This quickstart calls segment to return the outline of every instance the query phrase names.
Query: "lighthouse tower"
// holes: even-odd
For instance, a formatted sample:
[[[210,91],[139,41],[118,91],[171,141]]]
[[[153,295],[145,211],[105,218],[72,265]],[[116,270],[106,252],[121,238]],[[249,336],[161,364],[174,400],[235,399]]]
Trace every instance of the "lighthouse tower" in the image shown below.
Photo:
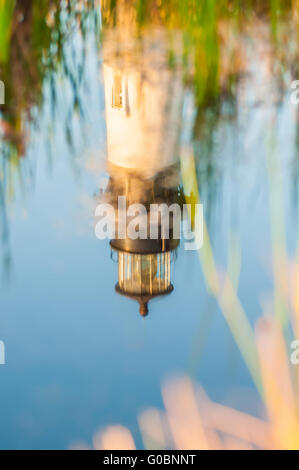
[[[164,32],[157,30],[134,38],[126,27],[119,27],[105,32],[103,48],[104,62],[103,69],[106,112],[108,168],[110,178],[104,199],[114,205],[117,212],[117,201],[119,196],[126,196],[127,204],[140,203],[148,207],[152,203],[165,203],[170,205],[180,200],[179,178],[177,158],[183,96],[183,86],[180,65],[169,68],[169,58],[170,50]],[[120,294],[139,302],[141,315],[146,316],[148,312],[148,303],[152,298],[171,293],[173,289],[171,278],[171,265],[179,240],[170,239],[164,240],[161,235],[158,240],[138,240],[119,239],[111,240],[111,249],[117,253],[118,267],[118,282],[115,290]]]

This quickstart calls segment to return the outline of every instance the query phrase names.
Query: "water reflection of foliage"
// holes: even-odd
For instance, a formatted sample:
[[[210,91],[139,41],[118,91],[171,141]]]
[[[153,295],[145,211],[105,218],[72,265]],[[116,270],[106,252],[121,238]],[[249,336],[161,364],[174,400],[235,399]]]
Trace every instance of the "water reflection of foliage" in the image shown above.
[[[130,27],[130,34],[139,37],[144,29],[155,26],[161,26],[169,31],[169,66],[175,63],[177,53],[175,49],[177,43],[173,39],[178,30],[183,33],[183,56],[185,83],[194,93],[196,113],[193,136],[195,145],[194,150],[198,163],[200,159],[199,189],[206,191],[208,186],[212,192],[215,186],[215,169],[211,156],[214,148],[213,133],[221,120],[229,118],[234,120],[237,115],[238,107],[236,94],[240,81],[248,73],[247,66],[246,46],[255,41],[255,45],[266,41],[269,46],[268,54],[271,60],[271,79],[276,89],[278,107],[286,91],[286,81],[297,68],[298,56],[295,40],[299,30],[297,20],[298,2],[277,0],[268,0],[264,2],[233,0],[229,2],[216,0],[203,1],[189,0],[182,2],[178,0],[136,0],[103,0],[102,6],[103,29],[114,27]],[[286,46],[291,41],[292,49]],[[266,35],[263,28],[266,24]]]
[[[73,73],[68,67],[64,45],[67,39],[78,25],[83,37],[87,34],[88,13],[93,10],[94,1],[76,2],[72,1],[64,2],[53,0],[38,2],[34,0],[16,0],[15,8],[10,11],[11,17],[7,24],[11,40],[6,42],[7,50],[3,53],[0,66],[1,78],[6,86],[6,104],[2,110],[2,130],[7,141],[16,148],[19,156],[24,155],[24,119],[32,119],[32,108],[40,105],[42,101],[42,90],[45,80],[51,80],[52,104],[55,108],[55,96],[56,88],[54,74],[61,63],[65,76],[69,79],[74,91],[73,107],[81,109],[78,100],[78,89],[82,75],[82,68],[85,64],[80,64],[80,69]],[[3,2],[5,6],[9,2]]]
[[[64,123],[66,140],[72,145],[71,117],[76,110],[83,119],[83,111],[79,91],[82,84],[85,65],[85,50],[88,33],[97,31],[99,27],[99,16],[95,0],[67,0],[62,2],[58,0],[0,0],[0,78],[5,84],[5,105],[0,108],[0,130],[2,138],[0,150],[1,171],[0,186],[1,236],[5,254],[4,267],[8,268],[9,251],[8,202],[14,191],[15,177],[21,182],[24,169],[19,159],[26,154],[27,135],[30,123],[38,126],[38,112],[43,102],[44,85],[48,83],[51,91],[49,106],[52,112],[52,120],[54,124],[58,107],[57,88],[57,69],[69,84],[72,94]],[[66,44],[71,43],[70,38],[78,31],[82,38],[82,53],[79,60],[74,50],[66,50]],[[31,164],[28,160],[27,166]]]
[[[138,0],[134,3],[130,0],[103,0],[102,5],[103,26],[111,27],[123,24],[123,12],[126,11],[126,18],[132,24],[136,23],[136,34],[139,34],[143,27],[158,25],[165,27],[170,31],[184,31],[184,54],[186,66],[192,60],[193,73],[185,77],[194,87],[196,99],[198,106],[202,106],[215,103],[222,97],[232,96],[233,87],[240,71],[241,59],[238,53],[238,47],[232,48],[230,44],[232,37],[237,45],[240,33],[246,29],[248,23],[263,18],[271,24],[272,36],[276,49],[276,55],[280,60],[280,66],[284,68],[286,55],[282,47],[287,39],[287,29],[282,27],[282,20],[288,14],[293,12],[295,16],[297,5],[291,0],[286,1],[278,0],[268,0],[264,2],[233,0],[229,2],[222,0],[212,0],[200,2],[196,0],[187,0],[183,2],[179,0]],[[175,59],[175,51],[171,51],[170,62]]]

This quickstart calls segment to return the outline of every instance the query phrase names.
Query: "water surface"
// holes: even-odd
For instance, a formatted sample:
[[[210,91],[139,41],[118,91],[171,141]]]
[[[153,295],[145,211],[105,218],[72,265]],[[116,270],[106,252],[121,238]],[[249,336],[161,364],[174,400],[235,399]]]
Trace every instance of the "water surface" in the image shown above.
[[[162,407],[161,382],[171,374],[188,374],[202,385],[213,399],[256,414],[261,406],[253,379],[208,281],[209,263],[204,266],[198,253],[185,251],[183,245],[178,248],[173,268],[173,293],[150,301],[148,317],[139,316],[137,303],[116,294],[117,264],[111,258],[109,240],[99,241],[95,235],[95,208],[113,173],[110,163],[135,169],[147,181],[176,163],[178,184],[189,198],[194,192],[194,177],[198,188],[213,252],[220,274],[229,269],[237,293],[251,325],[266,311],[273,309],[272,294],[276,277],[274,258],[287,251],[291,263],[295,256],[298,216],[297,107],[290,103],[290,82],[296,78],[292,48],[295,38],[295,22],[277,21],[276,41],[269,16],[249,16],[236,31],[231,17],[219,18],[216,45],[213,31],[207,30],[202,44],[195,44],[190,25],[152,20],[140,29],[132,11],[109,14],[109,9],[82,3],[82,12],[61,10],[58,25],[54,1],[47,15],[47,38],[41,51],[36,40],[39,19],[32,2],[18,1],[13,16],[13,26],[8,58],[2,58],[0,78],[6,83],[6,105],[1,110],[1,176],[0,180],[1,254],[0,338],[6,345],[6,366],[0,366],[0,448],[5,449],[25,449],[66,448],[78,440],[91,444],[93,433],[109,424],[120,423],[131,429],[138,445],[143,446],[137,420],[138,413],[149,406]],[[139,111],[135,124],[122,128],[122,114],[111,114],[111,86],[122,87],[127,78],[131,109],[122,101],[113,101],[122,113]],[[290,47],[283,56],[280,48],[290,27]],[[25,50],[17,49],[16,43],[22,39]],[[20,11],[26,14],[21,21],[15,20]]]

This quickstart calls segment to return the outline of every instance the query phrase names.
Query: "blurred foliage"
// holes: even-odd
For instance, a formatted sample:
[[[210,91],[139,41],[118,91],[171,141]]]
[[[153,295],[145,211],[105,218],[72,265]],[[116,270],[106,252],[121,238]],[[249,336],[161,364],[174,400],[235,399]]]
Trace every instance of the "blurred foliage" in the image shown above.
[[[269,49],[272,85],[276,87],[278,107],[284,95],[290,74],[296,76],[299,62],[298,45],[296,39],[299,35],[299,25],[298,21],[299,1],[295,0],[227,0],[103,0],[101,4],[103,29],[103,37],[108,29],[118,27],[130,27],[130,35],[135,34],[136,38],[140,37],[146,29],[154,27],[167,29],[169,36],[169,66],[175,65],[176,57],[180,57],[180,51],[175,50],[179,41],[173,40],[182,34],[184,79],[186,88],[192,90],[195,112],[192,135],[199,189],[201,196],[205,191],[206,201],[215,197],[221,183],[217,177],[217,166],[220,162],[215,160],[215,132],[221,121],[236,120],[238,115],[237,92],[240,82],[248,73],[247,45],[253,50],[260,45],[266,44]]]
[[[0,21],[2,26],[0,36],[0,44],[4,44],[0,58],[0,76],[6,87],[6,105],[1,108],[2,119],[1,124],[4,137],[12,145],[18,156],[22,156],[25,152],[24,143],[25,136],[23,131],[24,119],[32,119],[32,108],[42,103],[42,90],[44,82],[51,77],[61,63],[63,67],[67,61],[64,52],[64,44],[79,21],[82,36],[86,34],[85,22],[89,11],[94,10],[94,0],[88,0],[84,2],[50,0],[18,0],[14,2],[2,0],[0,4]],[[75,87],[76,82],[70,77]]]
[[[79,31],[84,43],[89,30],[97,30],[100,25],[97,4],[97,0],[0,0],[0,79],[5,85],[5,104],[0,107],[0,209],[1,235],[3,250],[3,265],[9,270],[9,246],[8,211],[7,202],[11,199],[14,192],[15,181],[17,180],[16,190],[23,191],[24,170],[21,166],[21,159],[26,153],[26,147],[30,123],[37,123],[38,110],[43,103],[43,91],[45,83],[50,83],[51,93],[49,106],[52,111],[54,124],[57,99],[57,91],[59,87],[56,74],[58,70],[62,69],[62,74],[70,84],[73,96],[71,107],[67,115],[67,123],[60,123],[65,126],[66,139],[70,133],[70,115],[76,110],[81,109],[79,101],[79,88],[82,80],[84,64],[84,50],[82,62],[78,65],[76,70],[72,69],[66,47],[73,33]]]
[[[12,24],[13,14],[15,6],[16,1],[14,0],[9,1],[1,0],[0,3],[0,29],[1,33],[0,38],[0,63],[4,63],[7,62],[9,54],[10,39]]]
[[[194,87],[197,105],[201,107],[217,102],[222,94],[231,94],[233,85],[238,72],[237,56],[231,58],[231,62],[225,82],[220,83],[221,62],[222,58],[220,52],[222,45],[227,45],[230,33],[234,33],[234,37],[238,40],[238,34],[252,19],[263,17],[272,23],[273,40],[278,38],[280,21],[295,8],[296,1],[288,0],[266,0],[262,2],[255,0],[206,0],[202,1],[194,0],[136,0],[103,0],[102,9],[103,25],[111,27],[119,25],[122,21],[123,11],[131,10],[130,16],[134,19],[138,27],[137,34],[141,29],[150,25],[163,26],[174,32],[182,30],[184,37],[184,60],[187,67],[192,62],[193,72],[191,76],[191,80]]]

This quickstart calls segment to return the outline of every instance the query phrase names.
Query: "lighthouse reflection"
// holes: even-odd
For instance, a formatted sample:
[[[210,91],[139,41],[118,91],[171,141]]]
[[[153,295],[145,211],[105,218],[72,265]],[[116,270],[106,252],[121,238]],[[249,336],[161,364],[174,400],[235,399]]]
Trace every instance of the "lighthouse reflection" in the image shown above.
[[[171,272],[173,263],[179,243],[179,239],[175,238],[173,218],[169,212],[170,219],[168,236],[163,233],[163,217],[158,218],[157,231],[158,236],[154,239],[150,238],[151,221],[150,208],[155,204],[164,204],[168,207],[175,203],[180,204],[184,201],[178,178],[178,167],[176,166],[166,168],[150,178],[144,178],[141,174],[131,170],[109,165],[110,180],[104,199],[115,207],[116,221],[116,237],[110,241],[111,248],[116,256],[118,264],[118,282],[115,288],[117,293],[138,301],[140,306],[140,314],[145,317],[148,312],[148,302],[155,297],[170,294],[173,289]],[[127,235],[129,230],[125,230],[125,237],[119,237],[119,228],[122,216],[118,202],[120,196],[125,197],[127,207],[137,203],[145,206],[146,212],[147,238],[138,237],[133,239]],[[126,217],[126,229],[129,225],[133,217]]]
[[[166,204],[168,208],[174,204],[183,205],[184,198],[180,183],[178,159],[178,149],[183,92],[182,76],[179,62],[170,69],[169,64],[169,47],[163,31],[151,32],[150,36],[144,34],[135,41],[124,26],[105,32],[103,48],[104,60],[103,70],[105,91],[107,135],[107,165],[109,176],[109,183],[102,199],[114,207],[116,216],[116,233],[110,243],[113,254],[118,264],[118,281],[115,287],[116,292],[138,302],[140,314],[145,317],[148,313],[148,303],[153,298],[170,294],[173,290],[172,277],[173,264],[180,239],[174,235],[174,220],[171,214],[169,221],[169,230],[166,237],[162,227],[163,221],[161,217],[157,220],[157,237],[153,238],[148,235],[151,228],[150,208],[154,205]],[[133,204],[142,204],[146,209],[147,237],[129,237],[126,229],[124,235],[120,235],[121,210],[118,203],[120,196],[126,199],[126,209]],[[126,225],[130,224],[130,217],[126,217]]]

